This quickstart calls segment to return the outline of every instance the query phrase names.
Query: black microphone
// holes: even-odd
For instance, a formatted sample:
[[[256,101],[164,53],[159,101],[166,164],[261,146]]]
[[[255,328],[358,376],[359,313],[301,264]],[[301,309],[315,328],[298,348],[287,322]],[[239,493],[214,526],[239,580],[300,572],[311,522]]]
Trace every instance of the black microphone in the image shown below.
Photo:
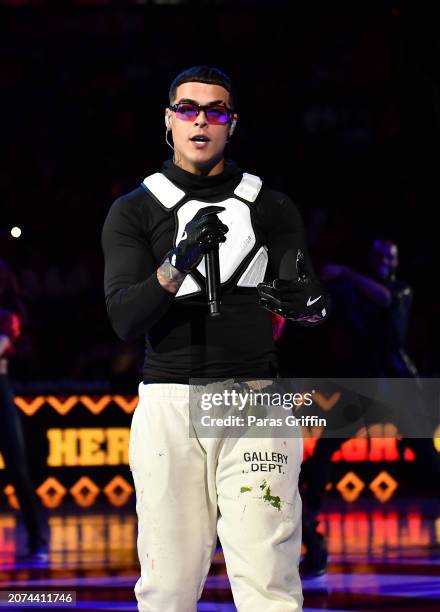
[[[221,314],[220,309],[220,277],[219,254],[219,243],[213,243],[205,255],[206,285],[208,303],[211,317],[218,316]]]

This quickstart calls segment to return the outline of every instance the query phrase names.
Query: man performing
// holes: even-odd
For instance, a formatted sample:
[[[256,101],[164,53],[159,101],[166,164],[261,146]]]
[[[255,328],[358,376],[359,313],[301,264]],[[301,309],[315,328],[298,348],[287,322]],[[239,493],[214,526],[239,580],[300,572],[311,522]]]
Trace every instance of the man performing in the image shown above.
[[[327,315],[325,294],[315,275],[306,252],[301,217],[288,196],[268,189],[259,177],[243,172],[234,162],[224,160],[224,149],[236,126],[235,98],[230,78],[218,69],[198,65],[179,74],[171,85],[165,116],[166,140],[172,135],[174,156],[159,172],[148,176],[136,190],[118,199],[111,207],[103,229],[106,304],[111,323],[120,337],[127,340],[146,333],[146,352],[143,380],[139,387],[140,400],[134,414],[131,429],[129,459],[137,494],[138,546],[141,575],[135,587],[139,610],[146,612],[195,612],[210,565],[219,533],[235,603],[239,612],[290,612],[302,610],[302,594],[298,571],[301,541],[301,501],[297,490],[302,453],[301,438],[206,438],[191,436],[190,378],[225,380],[239,377],[251,381],[275,377],[277,369],[272,333],[271,311],[307,325],[319,324]],[[221,316],[211,316],[207,303],[204,254],[215,244],[219,244]],[[261,459],[282,457],[283,469],[249,472],[248,456]]]

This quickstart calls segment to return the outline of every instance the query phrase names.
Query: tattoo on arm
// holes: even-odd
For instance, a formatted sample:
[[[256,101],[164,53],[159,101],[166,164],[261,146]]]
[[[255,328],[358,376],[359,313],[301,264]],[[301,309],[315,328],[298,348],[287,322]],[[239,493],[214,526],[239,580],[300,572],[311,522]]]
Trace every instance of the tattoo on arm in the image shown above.
[[[166,259],[157,270],[157,277],[159,282],[163,288],[172,293],[177,293],[187,274],[181,272],[170,263],[169,259]]]

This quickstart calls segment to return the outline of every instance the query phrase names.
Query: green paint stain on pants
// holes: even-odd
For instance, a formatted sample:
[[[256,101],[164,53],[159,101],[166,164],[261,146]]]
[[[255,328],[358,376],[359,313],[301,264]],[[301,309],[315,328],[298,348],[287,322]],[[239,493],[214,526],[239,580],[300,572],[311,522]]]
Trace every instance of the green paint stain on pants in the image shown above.
[[[279,496],[275,496],[271,495],[271,490],[269,485],[265,479],[261,485],[260,484],[260,489],[265,492],[264,493],[263,500],[269,503],[279,511],[281,511],[281,501]]]

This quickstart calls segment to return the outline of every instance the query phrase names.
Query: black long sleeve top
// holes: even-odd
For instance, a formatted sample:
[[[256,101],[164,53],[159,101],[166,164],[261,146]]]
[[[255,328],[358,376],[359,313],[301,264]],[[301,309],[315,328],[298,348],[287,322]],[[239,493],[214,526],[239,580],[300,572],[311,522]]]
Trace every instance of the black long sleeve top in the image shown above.
[[[122,339],[129,340],[145,333],[146,347],[143,377],[145,382],[188,382],[190,378],[269,377],[276,374],[276,360],[270,313],[259,306],[256,288],[237,286],[237,281],[247,261],[242,263],[229,281],[222,285],[221,317],[209,317],[204,288],[197,294],[179,298],[162,287],[157,279],[156,272],[166,254],[175,244],[179,209],[190,201],[220,204],[232,196],[244,173],[234,162],[227,162],[222,173],[214,176],[198,177],[181,169],[170,162],[165,162],[162,173],[187,195],[171,210],[164,208],[144,185],[117,199],[111,207],[103,226],[102,241],[105,260],[105,292],[107,309],[112,326]],[[256,200],[249,204],[251,221],[257,243],[266,246],[269,258],[265,278],[295,278],[295,258],[298,247],[306,254],[308,272],[313,275],[304,240],[303,224],[297,208],[287,195],[271,190],[263,184]],[[223,249],[235,249],[227,237]]]

